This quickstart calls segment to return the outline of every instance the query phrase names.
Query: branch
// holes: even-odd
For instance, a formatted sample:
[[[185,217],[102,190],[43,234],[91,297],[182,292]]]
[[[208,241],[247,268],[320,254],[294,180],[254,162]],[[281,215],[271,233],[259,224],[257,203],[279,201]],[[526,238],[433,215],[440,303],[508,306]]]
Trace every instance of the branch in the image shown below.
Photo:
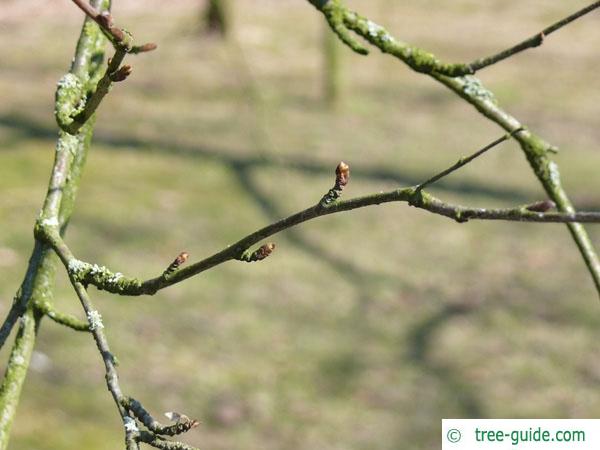
[[[142,405],[140,402],[130,397],[128,397],[122,400],[122,405],[129,411],[146,427],[154,434],[162,435],[173,436],[187,432],[191,429],[198,426],[199,422],[184,415],[177,414],[176,423],[171,425],[165,425],[156,420]]]
[[[141,431],[139,438],[139,442],[142,442],[159,449],[164,450],[200,450],[195,447],[190,446],[181,442],[173,441],[169,441],[159,437],[151,433],[146,431]]]
[[[105,377],[107,386],[119,411],[122,419],[126,437],[127,448],[136,448],[135,441],[138,430],[134,420],[130,417],[126,410],[122,405],[125,398],[122,393],[118,378],[116,367],[116,359],[110,350],[109,345],[104,332],[104,325],[100,313],[95,309],[84,285],[80,283],[70,275],[71,283],[78,297],[87,316],[89,329],[94,339],[105,366]]]
[[[416,186],[417,191],[421,191],[427,186],[432,184],[469,163],[475,159],[513,136],[517,133],[524,130],[523,128],[519,128],[501,137],[477,151],[471,155],[465,158],[461,158],[452,166]]]
[[[56,110],[56,116],[57,122],[62,130],[70,134],[76,134],[96,111],[104,98],[109,92],[113,82],[117,82],[124,81],[131,73],[131,66],[127,65],[120,66],[126,56],[126,52],[121,49],[117,49],[114,57],[109,59],[108,65],[105,73],[99,81],[90,97],[85,100],[81,99],[76,90],[77,82],[75,81],[71,84],[63,82],[59,84],[56,96],[58,102],[68,106],[64,108]]]
[[[340,39],[354,51],[365,56],[369,51],[353,37],[350,32],[354,32],[385,53],[391,54],[399,58],[416,71],[430,74],[434,72],[444,76],[457,77],[472,74],[483,68],[510,57],[524,50],[541,45],[544,37],[599,7],[600,1],[594,3],[544,29],[532,37],[508,49],[491,56],[478,59],[470,63],[446,63],[440,60],[433,54],[419,48],[394,39],[383,27],[352,11],[342,4],[340,0],[309,0],[315,7],[323,13],[330,26]]]
[[[527,49],[539,46],[543,43],[545,37],[565,26],[577,19],[587,14],[600,7],[600,0],[593,3],[545,28],[540,32],[512,47],[493,55],[475,60],[469,64],[469,65],[474,72],[508,58]]]
[[[34,304],[35,308],[42,314],[48,317],[55,322],[77,331],[89,332],[90,331],[88,322],[80,319],[70,314],[68,314],[58,311],[48,300],[43,300],[39,301],[35,301]]]
[[[4,377],[0,386],[0,403],[1,407],[0,422],[0,448],[4,450],[7,448],[11,427],[16,411],[20,395],[25,379],[27,373],[33,350],[39,322],[39,317],[36,317],[32,308],[28,308],[24,315],[22,316],[17,334],[9,358]]]
[[[469,65],[444,67],[433,55],[418,48],[412,47],[398,41],[381,27],[363,18],[341,6],[339,0],[308,0],[323,12],[330,23],[333,16],[337,21],[343,14],[343,24],[365,38],[384,52],[391,54],[408,65],[416,71],[425,73],[444,85],[475,108],[483,115],[510,133],[522,126],[518,120],[499,107],[493,93],[486,89],[478,79],[471,76],[455,76],[463,72],[465,67],[470,70]],[[529,131],[525,131],[515,136],[537,177],[551,200],[555,202],[559,210],[568,213],[574,213],[573,206],[561,184],[560,175],[557,164],[548,157],[548,153],[554,152],[556,148]],[[600,296],[600,260],[586,231],[581,224],[568,222],[567,226],[582,256],[595,285],[597,291]],[[595,9],[598,5],[598,1],[588,8]],[[564,20],[567,24],[574,19]],[[556,24],[552,31],[559,28]]]
[[[36,242],[31,256],[28,265],[27,271],[24,279],[14,299],[8,314],[0,328],[0,349],[2,348],[11,331],[18,320],[25,312],[30,298],[34,289],[34,281],[43,258],[44,251],[41,242]]]
[[[39,221],[54,224],[64,230],[70,220],[82,170],[90,144],[93,124],[87,123],[76,136],[60,133],[56,148],[56,153],[50,181]],[[52,295],[56,266],[56,260],[49,248],[40,241],[36,240],[24,279],[6,320],[0,330],[0,346],[1,348],[17,319],[21,317],[21,328],[27,323],[27,330],[22,334],[18,333],[13,345],[13,352],[33,347],[36,335],[29,327],[37,329],[40,319],[31,306],[31,299]],[[13,369],[10,365],[4,376],[0,390],[0,450],[5,450],[8,446],[11,424],[15,415],[21,389],[25,379],[31,354],[29,350],[20,353],[17,362],[23,362]],[[80,80],[86,80],[82,89],[87,89],[87,81],[96,77],[97,67],[96,59],[102,60],[105,37],[96,26],[88,26],[89,20],[85,19],[70,70],[71,75]],[[103,0],[93,0],[94,5],[101,7]],[[34,327],[31,323],[34,319],[36,323]]]
[[[69,278],[86,314],[88,321],[88,328],[94,339],[105,366],[105,375],[106,383],[121,416],[125,432],[125,438],[127,450],[137,450],[139,447],[138,443],[141,439],[142,433],[146,436],[145,431],[141,432],[135,419],[136,417],[153,432],[148,434],[154,438],[148,444],[156,446],[163,443],[174,444],[156,437],[155,434],[173,435],[183,433],[198,425],[198,421],[190,419],[184,416],[180,417],[174,425],[165,426],[154,420],[139,402],[123,395],[120,385],[116,368],[117,361],[110,349],[104,330],[104,325],[101,314],[95,308],[88,294],[85,286],[70,272]],[[184,447],[156,447],[174,449],[179,448],[183,449],[192,448],[180,443]]]
[[[123,81],[131,74],[132,68],[128,65],[121,65],[127,53],[136,54],[153,50],[157,48],[156,44],[148,43],[141,46],[133,46],[133,36],[125,30],[114,26],[113,18],[109,11],[100,12],[84,0],[72,0],[88,17],[97,23],[104,35],[108,38],[115,48],[115,55],[109,60],[107,69],[103,76],[92,90],[91,96],[87,97],[82,93],[80,80],[73,76],[64,78],[59,83],[56,96],[57,102],[61,106],[56,109],[56,116],[57,122],[61,129],[70,134],[76,134],[79,130],[95,112],[104,98],[109,92],[113,82]]]
[[[180,282],[230,260],[257,261],[265,258],[273,250],[274,244],[265,244],[254,252],[249,252],[249,248],[268,237],[299,224],[322,216],[389,202],[405,202],[418,208],[462,222],[473,219],[480,220],[496,220],[547,223],[572,223],[579,222],[600,223],[600,212],[547,212],[554,204],[546,201],[510,208],[491,209],[469,207],[447,203],[423,191],[422,188],[470,162],[510,136],[520,136],[526,131],[520,128],[488,145],[420,185],[398,189],[340,201],[339,196],[349,177],[349,167],[344,163],[340,163],[336,169],[336,176],[333,188],[315,205],[256,231],[209,257],[183,268],[180,267],[182,257],[183,253],[158,277],[144,281],[128,277],[104,267],[78,260],[54,228],[39,222],[36,228],[36,236],[54,249],[74,280],[85,285],[91,284],[102,290],[123,295],[152,295],[159,290]],[[331,196],[331,191],[336,192],[334,200]]]
[[[109,11],[100,12],[84,0],[72,0],[87,16],[97,23],[102,31],[111,42],[116,49],[122,49],[127,53],[132,53],[136,54],[155,50],[158,46],[154,43],[147,43],[140,46],[134,46],[131,34],[127,30],[116,27],[112,16]]]

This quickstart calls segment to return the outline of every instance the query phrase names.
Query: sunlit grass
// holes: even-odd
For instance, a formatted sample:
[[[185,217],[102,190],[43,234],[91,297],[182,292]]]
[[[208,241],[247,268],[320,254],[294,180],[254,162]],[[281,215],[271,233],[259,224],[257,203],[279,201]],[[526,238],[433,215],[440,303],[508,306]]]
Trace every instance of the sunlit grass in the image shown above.
[[[198,418],[203,424],[189,435],[189,442],[206,449],[360,449],[437,448],[441,417],[593,417],[600,406],[595,390],[600,376],[597,342],[600,308],[591,282],[564,226],[502,223],[456,223],[404,205],[388,205],[320,219],[275,237],[278,249],[267,261],[251,265],[231,262],[152,297],[125,299],[92,291],[118,360],[123,387],[158,416],[173,409]],[[237,44],[213,41],[194,32],[195,1],[167,6],[155,1],[147,11],[131,5],[118,16],[142,40],[157,40],[158,52],[133,58],[132,79],[115,87],[100,109],[96,135],[67,239],[77,256],[141,277],[155,276],[183,249],[196,259],[211,253],[263,225],[316,202],[331,187],[335,165],[343,159],[352,166],[352,179],[344,195],[352,196],[418,182],[502,134],[442,87],[375,52],[367,58],[345,53],[346,98],[335,114],[323,108],[320,91],[320,19],[307,2],[238,2],[235,18]],[[38,19],[17,18],[0,32],[0,192],[0,309],[5,313],[23,274],[32,240],[31,227],[45,192],[56,132],[52,116],[53,87],[70,60],[80,18],[66,2]],[[497,93],[500,102],[562,150],[557,157],[566,185],[577,203],[599,208],[598,104],[594,21],[583,21],[551,38],[540,48],[480,74]],[[44,322],[37,349],[41,363],[29,374],[10,447],[16,449],[116,448],[122,441],[119,419],[104,385],[101,360],[90,338]],[[492,5],[464,0],[432,6],[431,2],[352,2],[405,40],[427,46],[449,60],[469,59],[513,43],[560,16],[541,11],[546,2],[497,2]],[[433,188],[441,198],[476,205],[513,205],[544,198],[518,146],[509,142]],[[61,274],[55,299],[62,309],[80,314],[76,299]],[[595,242],[600,242],[599,230],[589,227]]]

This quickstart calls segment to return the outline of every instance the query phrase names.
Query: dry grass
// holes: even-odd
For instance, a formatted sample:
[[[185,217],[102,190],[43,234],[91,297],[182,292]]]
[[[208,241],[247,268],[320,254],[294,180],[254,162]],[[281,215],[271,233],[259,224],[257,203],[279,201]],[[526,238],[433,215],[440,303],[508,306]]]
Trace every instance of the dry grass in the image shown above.
[[[597,347],[600,307],[581,260],[564,226],[493,223],[458,224],[403,206],[386,206],[323,219],[277,237],[277,254],[261,264],[230,263],[151,298],[120,299],[93,292],[120,364],[123,387],[157,414],[176,409],[203,421],[188,439],[204,449],[359,449],[438,448],[441,417],[593,417],[599,407],[600,355]],[[99,112],[98,129],[68,240],[79,257],[142,276],[154,275],[184,249],[198,259],[257,227],[316,201],[331,186],[333,169],[341,158],[351,163],[353,174],[346,196],[418,182],[501,133],[441,87],[377,52],[366,58],[344,53],[346,98],[336,114],[323,109],[320,90],[320,37],[324,24],[306,1],[236,1],[234,42],[224,44],[197,33],[197,2],[117,2],[115,16],[141,40],[157,40],[159,52],[134,58],[134,76],[111,93]],[[45,191],[55,133],[52,112],[54,86],[70,60],[81,17],[67,2],[4,1],[0,17],[0,188],[0,308],[4,313],[24,270],[31,243],[31,226]],[[600,32],[597,12],[548,39],[544,46],[481,73],[481,78],[497,93],[501,104],[562,150],[557,157],[566,186],[577,204],[600,208],[598,166],[597,45]],[[12,449],[118,448],[122,441],[118,417],[103,384],[101,362],[89,338],[45,322],[14,430]],[[542,1],[380,1],[351,3],[390,29],[401,39],[429,48],[447,60],[471,59],[514,43],[585,3],[552,4]],[[438,195],[469,204],[506,205],[540,199],[543,194],[515,144],[507,144],[439,185]],[[78,313],[77,303],[61,276],[56,301],[65,309]],[[590,227],[595,242],[600,242],[600,230]]]

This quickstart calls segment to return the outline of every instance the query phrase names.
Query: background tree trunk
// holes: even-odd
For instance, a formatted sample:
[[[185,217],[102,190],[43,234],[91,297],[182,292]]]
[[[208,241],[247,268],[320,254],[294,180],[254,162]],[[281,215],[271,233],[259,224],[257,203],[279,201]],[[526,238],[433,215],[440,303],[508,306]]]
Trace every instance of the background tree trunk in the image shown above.
[[[204,13],[204,21],[206,24],[206,30],[212,34],[217,34],[226,38],[230,31],[229,0],[209,0],[208,5]]]
[[[341,45],[338,38],[331,30],[329,26],[325,24],[323,31],[323,91],[324,99],[328,107],[333,108],[339,106],[342,94],[343,86],[341,67]]]

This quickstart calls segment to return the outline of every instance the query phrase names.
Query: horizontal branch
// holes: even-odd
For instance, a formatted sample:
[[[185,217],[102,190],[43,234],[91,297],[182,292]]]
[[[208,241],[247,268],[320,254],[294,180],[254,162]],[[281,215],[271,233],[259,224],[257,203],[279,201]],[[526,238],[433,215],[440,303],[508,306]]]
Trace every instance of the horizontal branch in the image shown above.
[[[56,251],[72,278],[85,285],[91,284],[102,290],[123,295],[152,295],[159,290],[180,282],[230,260],[244,260],[243,255],[247,255],[248,249],[266,238],[307,221],[328,215],[380,204],[394,202],[404,202],[421,209],[450,218],[461,223],[471,220],[495,220],[546,223],[570,223],[577,222],[600,223],[600,212],[546,212],[553,204],[545,202],[546,208],[540,208],[541,202],[510,208],[489,209],[469,207],[447,203],[421,190],[418,186],[398,189],[331,203],[325,205],[321,202],[260,229],[207,258],[185,267],[179,267],[172,272],[165,271],[158,277],[144,281],[114,272],[103,266],[84,262],[77,259],[55,229],[41,224],[36,227],[36,235],[47,243]]]
[[[143,406],[140,402],[135,399],[130,397],[125,397],[122,403],[122,406],[129,411],[152,433],[160,435],[173,436],[185,433],[199,425],[197,420],[191,419],[184,415],[179,414],[174,424],[169,425],[165,425],[156,420]]]
[[[382,51],[396,56],[418,72],[431,73],[454,77],[472,74],[483,68],[497,63],[529,48],[537,47],[542,44],[544,37],[556,31],[577,19],[600,7],[600,0],[547,27],[540,32],[516,45],[491,56],[477,59],[470,63],[447,63],[440,60],[433,54],[422,49],[397,40],[381,26],[345,7],[340,0],[309,0],[315,7],[323,13],[330,26],[340,39],[354,51],[360,54],[368,54],[368,50],[355,39],[350,32],[357,34]]]
[[[141,431],[138,438],[139,442],[145,443],[153,447],[163,450],[199,450],[198,448],[188,445],[184,443],[175,441],[171,441],[161,438],[157,436],[152,433],[145,431]]]

